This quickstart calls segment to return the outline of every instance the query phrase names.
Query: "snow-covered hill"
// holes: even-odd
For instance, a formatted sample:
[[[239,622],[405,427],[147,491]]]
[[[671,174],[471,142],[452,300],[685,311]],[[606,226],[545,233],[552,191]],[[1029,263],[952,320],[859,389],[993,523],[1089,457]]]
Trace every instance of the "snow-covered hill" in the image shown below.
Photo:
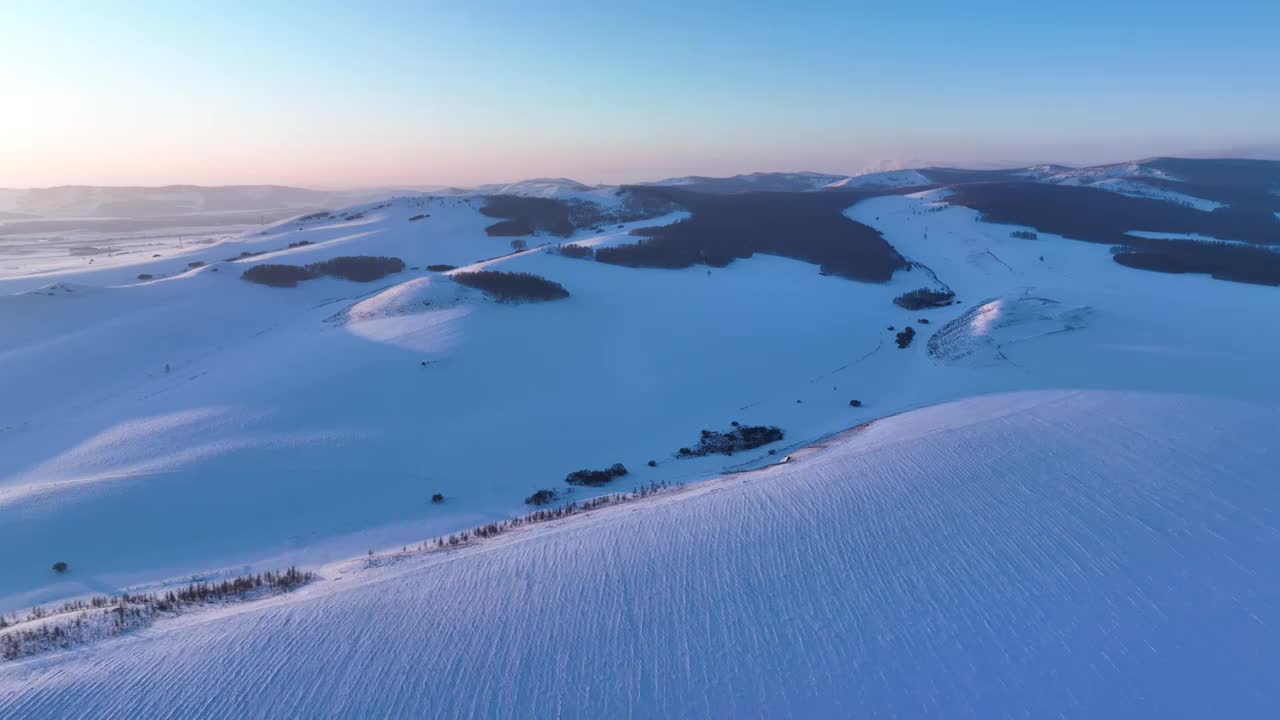
[[[22,661],[0,670],[0,714],[9,717],[157,718],[344,717],[939,717],[1261,717],[1280,700],[1270,674],[1280,658],[1279,566],[1280,530],[1274,516],[1280,496],[1268,470],[1279,460],[1269,434],[1280,417],[1275,408],[1196,395],[1058,391],[989,396],[898,415],[827,441],[785,464],[507,534],[463,549],[340,564],[324,569],[324,578],[290,595],[163,622],[146,631],[78,651]]]

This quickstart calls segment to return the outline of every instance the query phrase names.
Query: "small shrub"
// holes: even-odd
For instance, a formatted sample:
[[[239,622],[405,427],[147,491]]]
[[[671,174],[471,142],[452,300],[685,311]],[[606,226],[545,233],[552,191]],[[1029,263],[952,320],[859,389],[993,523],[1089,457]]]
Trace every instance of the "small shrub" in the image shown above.
[[[655,460],[649,460],[647,463],[648,467],[652,468],[657,466],[657,464]]]
[[[907,326],[904,330],[897,333],[896,338],[897,345],[899,349],[904,349],[910,345],[916,333],[913,327]]]
[[[931,322],[926,318],[920,318],[916,321],[920,324],[928,324]]]
[[[56,561],[52,566],[52,570],[57,573],[65,573],[68,569],[68,564],[63,561]]]
[[[453,279],[463,285],[481,290],[502,302],[529,301],[548,301],[569,297],[569,292],[559,284],[533,274],[495,271],[478,271],[453,275]]]
[[[560,494],[557,491],[550,489],[540,489],[524,499],[526,505],[538,506],[548,504],[557,500]]]
[[[194,261],[187,264],[188,269],[193,269],[197,268],[202,267],[206,264],[202,261]]]
[[[425,214],[419,214],[409,218],[409,222],[415,222],[429,217],[429,215]]]
[[[150,280],[154,278],[153,274],[143,273],[137,276],[137,280]]]
[[[565,478],[565,482],[571,485],[592,486],[592,487],[604,485],[616,478],[627,475],[628,471],[621,463],[617,463],[606,470],[580,470],[569,473]]]
[[[856,408],[862,407],[863,403],[859,400],[855,399],[849,401],[849,406]]]
[[[528,245],[527,241],[523,239],[518,238],[513,240],[512,240],[510,244],[513,250],[518,252],[527,249]]]
[[[444,495],[440,493],[434,493],[431,498],[431,502],[435,504],[443,503],[445,499]]]

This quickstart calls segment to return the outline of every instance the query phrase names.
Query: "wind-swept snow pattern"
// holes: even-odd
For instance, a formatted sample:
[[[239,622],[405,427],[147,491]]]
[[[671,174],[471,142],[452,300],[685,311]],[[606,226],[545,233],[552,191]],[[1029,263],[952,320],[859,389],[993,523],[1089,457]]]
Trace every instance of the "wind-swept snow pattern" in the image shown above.
[[[1280,701],[1271,673],[1280,659],[1280,606],[1271,600],[1280,583],[1278,491],[1269,470],[1278,459],[1269,433],[1280,418],[1274,408],[1206,397],[1115,392],[1044,392],[979,398],[884,419],[774,467],[512,533],[460,550],[408,557],[395,564],[354,562],[325,569],[325,577],[287,595],[158,623],[148,630],[76,651],[11,663],[0,669],[0,715],[8,717],[156,718],[347,717],[948,717],[1261,717]]]
[[[933,357],[950,363],[963,362],[975,364],[989,364],[1008,359],[1002,349],[1010,345],[1055,333],[1081,329],[1087,327],[1090,308],[1065,305],[1056,301],[1027,294],[1012,294],[983,302],[945,325],[928,340],[928,352]]]

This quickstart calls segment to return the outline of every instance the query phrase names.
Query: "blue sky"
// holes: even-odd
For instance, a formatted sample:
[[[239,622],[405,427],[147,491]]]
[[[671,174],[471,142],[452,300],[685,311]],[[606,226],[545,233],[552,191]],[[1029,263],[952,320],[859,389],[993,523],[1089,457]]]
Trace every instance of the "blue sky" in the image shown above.
[[[8,69],[0,118],[0,186],[274,182],[324,187],[500,181],[545,174],[614,182],[680,174],[802,169],[842,172],[915,164],[1001,165],[1043,162],[1093,163],[1159,154],[1230,154],[1280,157],[1280,2],[861,3],[851,2],[503,2],[236,3],[32,3],[0,10],[0,66]]]

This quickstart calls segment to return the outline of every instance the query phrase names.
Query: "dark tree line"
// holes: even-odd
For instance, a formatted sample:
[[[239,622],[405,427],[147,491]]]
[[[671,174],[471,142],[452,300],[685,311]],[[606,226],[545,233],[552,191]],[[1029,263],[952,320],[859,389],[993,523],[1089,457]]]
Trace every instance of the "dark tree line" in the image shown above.
[[[357,282],[371,282],[404,270],[406,265],[400,258],[373,256],[343,256],[303,266],[267,263],[254,266],[244,271],[241,279],[273,287],[294,287],[300,282],[324,276],[330,276]]]
[[[478,289],[502,302],[531,301],[549,301],[569,297],[569,292],[560,284],[529,273],[485,271],[458,273],[451,276],[455,281],[466,286]]]

